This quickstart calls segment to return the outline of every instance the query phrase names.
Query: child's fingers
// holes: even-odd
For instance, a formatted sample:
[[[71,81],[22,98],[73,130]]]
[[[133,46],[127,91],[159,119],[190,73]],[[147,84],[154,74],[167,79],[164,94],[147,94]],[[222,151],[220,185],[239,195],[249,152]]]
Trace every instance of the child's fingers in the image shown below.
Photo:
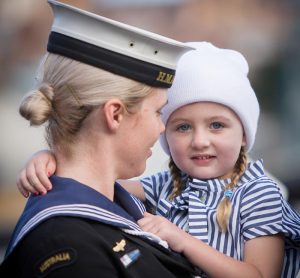
[[[153,222],[153,215],[146,212],[144,213],[144,217],[139,220],[138,219],[138,223],[141,227],[141,225],[146,225],[148,223]]]
[[[156,223],[150,222],[142,225],[139,226],[141,227],[143,231],[152,233],[156,234],[158,230],[156,225],[154,224]]]
[[[17,182],[17,186],[20,192],[26,197],[27,197],[29,192],[33,193],[34,194],[38,194],[38,193],[28,180],[27,177],[25,168],[24,170],[22,170],[18,177]]]
[[[37,178],[38,179],[41,186],[43,186],[45,190],[50,190],[52,189],[52,185],[49,179],[49,177],[52,173],[51,171],[47,169],[44,163],[40,163],[39,162],[35,163],[35,170]]]
[[[32,188],[35,190],[33,191],[35,192],[29,191],[33,193],[37,192],[41,194],[46,194],[47,192],[47,190],[43,184],[42,184],[37,176],[35,164],[33,163],[34,164],[30,163],[26,168],[26,174],[27,180]]]
[[[143,218],[138,221],[138,224],[142,229],[143,230],[147,232],[156,233],[158,229],[156,218],[153,215],[149,214],[148,215],[148,216]]]
[[[29,194],[29,192],[22,186],[21,185],[19,180],[18,178],[16,182],[17,186],[17,187],[21,194],[26,198],[28,198]]]

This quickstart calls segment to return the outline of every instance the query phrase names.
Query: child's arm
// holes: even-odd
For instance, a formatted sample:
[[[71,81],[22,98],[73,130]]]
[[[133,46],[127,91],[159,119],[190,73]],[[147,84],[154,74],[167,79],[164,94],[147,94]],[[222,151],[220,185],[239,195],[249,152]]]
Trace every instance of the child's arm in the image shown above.
[[[50,183],[49,177],[55,172],[56,166],[56,161],[54,155],[50,151],[46,150],[42,150],[34,154],[26,164],[24,168],[21,171],[17,179],[17,186],[19,190],[24,197],[28,197],[29,193],[38,194],[46,194],[48,190],[51,190],[52,186],[51,181]]]
[[[34,154],[26,164],[24,168],[20,173],[17,179],[17,186],[19,190],[24,197],[28,197],[29,193],[38,194],[46,194],[48,190],[52,190],[52,185],[49,178],[55,171],[56,167],[56,161],[53,153],[47,150],[43,150]],[[134,195],[142,201],[145,201],[145,195],[142,184],[137,180],[119,180],[118,182],[129,192]]]
[[[239,277],[247,278],[245,277],[280,277],[283,263],[284,249],[284,241],[280,235],[268,236],[259,237],[246,242],[244,252],[244,261],[239,261],[230,257],[225,255],[199,240],[193,237],[180,229],[174,224],[162,217],[153,215],[146,213],[144,218],[138,221],[142,229],[148,232],[152,232],[168,242],[170,248],[185,255],[190,262],[208,274],[209,277],[220,277],[224,278],[228,277],[232,278]]]

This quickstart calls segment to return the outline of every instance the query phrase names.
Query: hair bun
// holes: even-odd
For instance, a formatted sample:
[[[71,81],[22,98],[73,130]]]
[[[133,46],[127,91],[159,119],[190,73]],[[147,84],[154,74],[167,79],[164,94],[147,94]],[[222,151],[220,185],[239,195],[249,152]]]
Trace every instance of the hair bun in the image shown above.
[[[46,122],[51,114],[52,108],[52,102],[54,94],[53,89],[49,84],[42,83],[40,87],[36,90],[29,92],[23,99],[19,109],[20,114],[26,119],[30,121],[30,125],[34,125],[37,126],[42,124]]]

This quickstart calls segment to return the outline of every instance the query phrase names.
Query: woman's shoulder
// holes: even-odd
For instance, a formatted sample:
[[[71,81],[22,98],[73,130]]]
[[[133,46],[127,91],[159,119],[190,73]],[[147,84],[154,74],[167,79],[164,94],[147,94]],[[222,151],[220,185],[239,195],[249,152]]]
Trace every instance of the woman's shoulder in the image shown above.
[[[121,230],[105,224],[87,219],[72,217],[58,216],[46,220],[41,223],[25,236],[20,243],[8,258],[8,266],[12,265],[13,263],[26,260],[27,265],[19,265],[23,272],[28,273],[30,277],[37,275],[44,275],[55,270],[63,277],[69,277],[98,276],[102,274],[106,277],[110,274],[115,277],[113,274],[116,270],[116,268],[113,248],[123,235]],[[8,267],[9,272],[12,267]]]
[[[49,219],[41,223],[25,236],[18,246],[26,255],[29,251],[39,255],[39,257],[47,256],[58,250],[65,250],[65,252],[70,253],[70,256],[81,253],[87,253],[96,255],[100,257],[105,254],[112,253],[112,249],[116,242],[121,236],[122,230],[107,224],[84,218],[64,216],[57,216]],[[98,246],[96,250],[94,246]]]
[[[72,242],[83,241],[86,243],[95,239],[100,240],[102,236],[105,242],[106,234],[111,233],[114,229],[112,226],[106,225],[97,221],[87,219],[87,218],[64,216],[57,216],[46,220],[42,222],[29,233],[27,236],[45,243],[52,240],[59,242],[63,242],[63,241],[71,243]]]

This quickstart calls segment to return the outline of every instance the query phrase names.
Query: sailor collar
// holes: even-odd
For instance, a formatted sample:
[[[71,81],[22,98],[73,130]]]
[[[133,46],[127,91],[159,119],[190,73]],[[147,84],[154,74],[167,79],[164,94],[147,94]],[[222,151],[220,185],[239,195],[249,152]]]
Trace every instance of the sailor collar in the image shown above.
[[[145,208],[141,202],[125,190],[117,183],[115,183],[115,203],[97,191],[83,184],[72,179],[53,176],[50,179],[54,188],[45,195],[30,196],[15,229],[11,240],[7,249],[6,257],[24,236],[40,223],[52,217],[59,216],[70,216],[89,219],[117,227],[121,229],[125,229],[137,231],[141,231],[136,221],[143,217],[143,213],[145,212]]]

